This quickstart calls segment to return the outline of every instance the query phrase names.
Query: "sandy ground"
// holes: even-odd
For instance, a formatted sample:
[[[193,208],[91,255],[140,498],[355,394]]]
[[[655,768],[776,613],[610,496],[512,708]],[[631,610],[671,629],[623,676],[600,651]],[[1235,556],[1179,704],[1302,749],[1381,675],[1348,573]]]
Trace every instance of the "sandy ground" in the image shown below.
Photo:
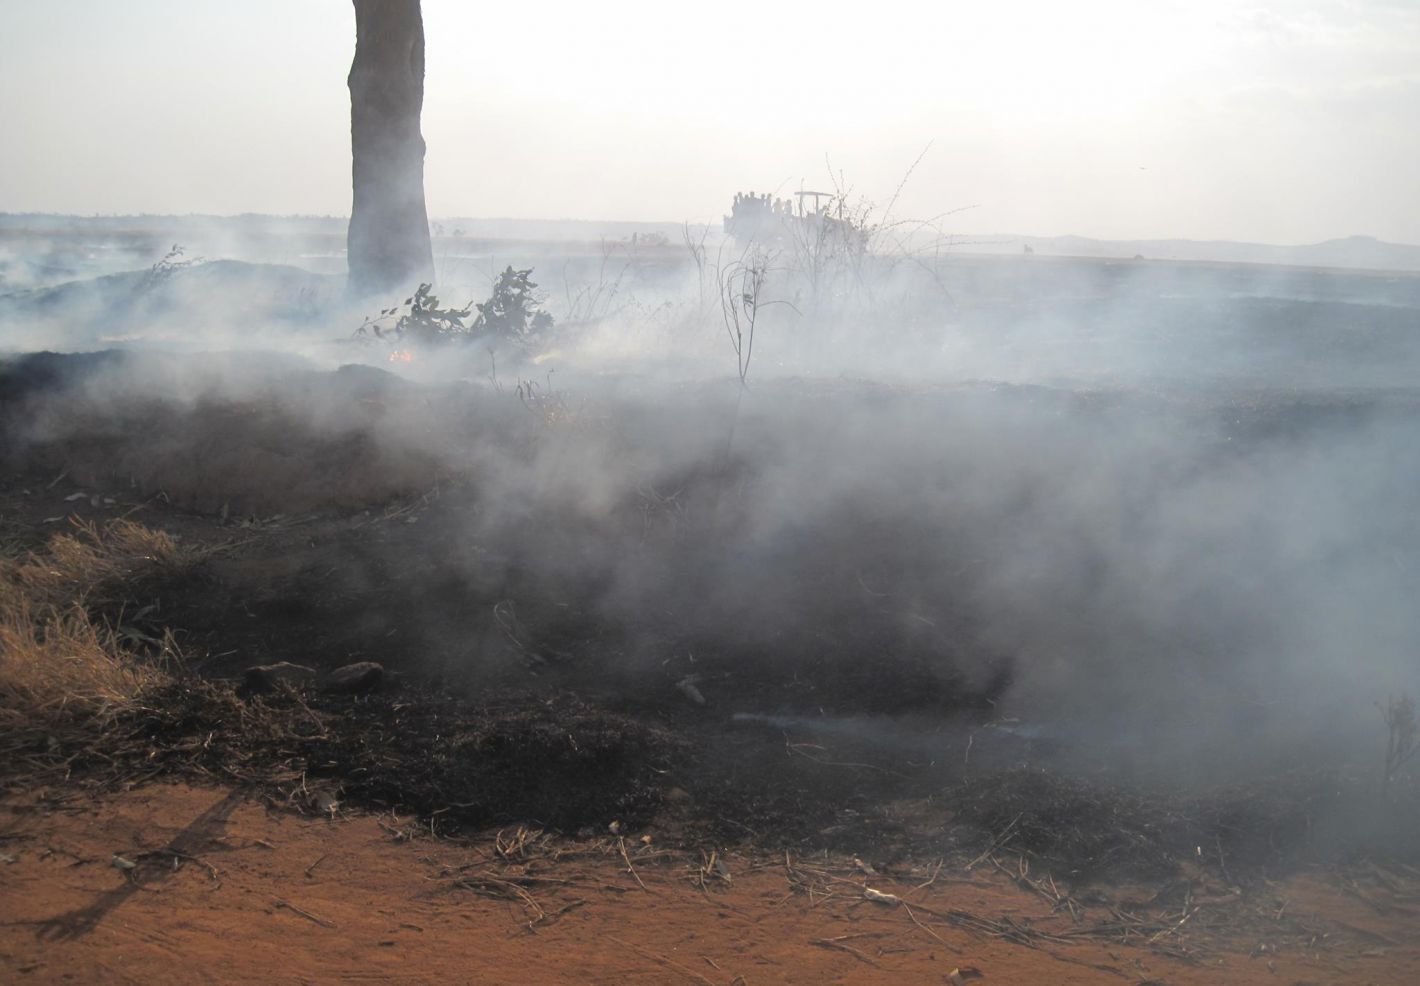
[[[99,798],[54,789],[0,804],[0,980],[10,982],[132,983],[355,982],[702,984],[827,983],[950,983],[954,970],[980,970],[982,983],[1154,983],[1403,984],[1420,982],[1420,929],[1401,895],[1382,908],[1345,894],[1332,878],[1298,877],[1279,889],[1292,912],[1331,930],[1308,947],[1240,929],[1236,936],[1192,943],[1197,956],[1189,962],[1148,947],[1100,941],[1026,946],[964,929],[950,917],[962,913],[1068,933],[1071,919],[998,875],[942,870],[926,888],[889,876],[830,876],[830,894],[797,892],[781,857],[726,856],[728,882],[714,866],[701,888],[701,860],[635,841],[633,871],[615,850],[616,842],[560,843],[513,863],[496,855],[494,833],[472,843],[456,843],[415,833],[391,816],[314,819],[268,809],[241,792],[158,784]],[[907,907],[864,900],[864,885],[909,900]],[[842,875],[845,862],[818,859],[790,864]],[[525,876],[526,900],[500,880]]]

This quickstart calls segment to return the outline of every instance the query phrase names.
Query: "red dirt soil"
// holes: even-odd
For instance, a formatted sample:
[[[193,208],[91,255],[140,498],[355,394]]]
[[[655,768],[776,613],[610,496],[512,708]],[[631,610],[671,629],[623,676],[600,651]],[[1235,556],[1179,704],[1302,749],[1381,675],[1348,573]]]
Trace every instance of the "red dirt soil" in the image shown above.
[[[629,984],[948,983],[955,968],[980,970],[983,984],[1057,984],[1400,984],[1420,982],[1420,931],[1402,893],[1383,908],[1344,894],[1333,875],[1297,877],[1277,889],[1290,911],[1333,931],[1310,948],[1268,941],[1254,930],[1200,944],[1191,963],[1150,949],[1100,941],[1029,946],[973,933],[945,920],[950,912],[1029,923],[1037,931],[1068,932],[1071,918],[995,874],[941,871],[926,888],[903,876],[830,877],[836,894],[796,894],[782,857],[728,855],[729,882],[716,876],[699,886],[700,860],[641,846],[630,871],[611,841],[568,843],[515,868],[545,882],[527,882],[533,905],[457,886],[457,880],[478,881],[493,894],[510,865],[494,855],[494,836],[464,844],[412,833],[400,819],[366,816],[313,819],[268,809],[239,791],[157,784],[99,797],[62,789],[0,802],[0,980],[19,983],[378,982]],[[907,900],[907,908],[865,900],[864,885]],[[816,857],[806,864],[842,874],[853,862]],[[123,871],[114,856],[137,864]]]

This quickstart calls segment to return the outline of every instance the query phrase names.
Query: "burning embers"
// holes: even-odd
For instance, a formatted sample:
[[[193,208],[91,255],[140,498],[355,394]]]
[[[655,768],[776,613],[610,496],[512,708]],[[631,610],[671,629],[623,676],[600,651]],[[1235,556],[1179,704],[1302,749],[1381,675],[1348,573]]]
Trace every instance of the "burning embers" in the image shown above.
[[[414,359],[414,354],[410,349],[393,350],[388,357],[388,362],[393,363],[411,363]]]

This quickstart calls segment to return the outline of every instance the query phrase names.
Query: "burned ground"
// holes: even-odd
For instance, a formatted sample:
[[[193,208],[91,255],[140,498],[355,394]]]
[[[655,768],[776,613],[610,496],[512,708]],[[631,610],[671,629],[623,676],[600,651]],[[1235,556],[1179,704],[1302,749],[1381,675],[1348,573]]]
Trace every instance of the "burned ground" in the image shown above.
[[[877,861],[1012,851],[1036,857],[1061,879],[1166,878],[1200,865],[1230,882],[1336,855],[1413,853],[1414,833],[1387,820],[1355,825],[1374,796],[1372,773],[1343,759],[1255,776],[1248,786],[1176,785],[1058,750],[1070,739],[1034,731],[1007,715],[1015,664],[981,633],[968,558],[945,586],[916,520],[833,505],[756,556],[732,574],[744,583],[707,594],[727,555],[712,544],[756,520],[736,510],[757,461],[743,448],[705,462],[698,452],[600,495],[598,508],[549,513],[538,492],[490,482],[487,441],[459,447],[448,436],[474,432],[528,457],[557,430],[606,429],[609,411],[584,405],[570,421],[527,399],[460,386],[423,388],[365,368],[323,374],[297,367],[226,394],[166,394],[105,383],[119,357],[42,357],[11,365],[3,381],[6,537],[14,548],[35,547],[75,518],[100,524],[120,516],[171,533],[186,550],[185,569],[132,580],[122,601],[95,614],[109,622],[142,610],[151,630],[172,629],[185,655],[182,671],[119,718],[102,739],[35,734],[12,763],[7,789],[54,768],[102,785],[171,774],[240,785],[308,812],[328,803],[415,813],[443,832],[522,822],[573,832],[659,823],[683,842],[847,851]],[[239,696],[243,668],[286,660],[324,671],[357,660],[378,660],[390,673],[386,690],[361,697],[294,691]],[[1207,409],[1265,433],[1360,415],[1405,413],[1407,399],[1364,408],[1348,402]],[[645,608],[627,607],[607,565],[635,565]],[[638,453],[633,419],[612,428],[633,464]],[[777,618],[726,626],[736,607]],[[817,414],[824,405],[798,393],[796,413]],[[981,397],[970,391],[950,399],[960,414]],[[1080,396],[1040,392],[1027,400],[1079,402]],[[904,605],[903,585],[933,586]],[[799,585],[776,584],[783,571],[802,572]]]

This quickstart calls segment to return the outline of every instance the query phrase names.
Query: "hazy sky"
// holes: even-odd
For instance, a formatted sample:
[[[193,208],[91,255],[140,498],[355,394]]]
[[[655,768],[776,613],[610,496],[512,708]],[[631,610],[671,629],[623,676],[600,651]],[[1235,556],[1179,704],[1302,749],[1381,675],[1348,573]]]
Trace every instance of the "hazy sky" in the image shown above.
[[[1420,243],[1420,0],[1311,0],[1261,5],[1214,0],[945,3],[725,0],[699,7],[662,1],[521,4],[425,0],[427,193],[431,215],[715,220],[735,190],[780,191],[828,185],[826,156],[856,192],[884,204],[922,147],[933,145],[901,195],[896,216],[924,218],[966,205],[948,229],[1112,237],[1228,238],[1293,243],[1358,233]],[[343,0],[0,0],[0,210],[90,213],[168,212],[346,214],[350,207],[347,69],[354,45],[353,9]]]

